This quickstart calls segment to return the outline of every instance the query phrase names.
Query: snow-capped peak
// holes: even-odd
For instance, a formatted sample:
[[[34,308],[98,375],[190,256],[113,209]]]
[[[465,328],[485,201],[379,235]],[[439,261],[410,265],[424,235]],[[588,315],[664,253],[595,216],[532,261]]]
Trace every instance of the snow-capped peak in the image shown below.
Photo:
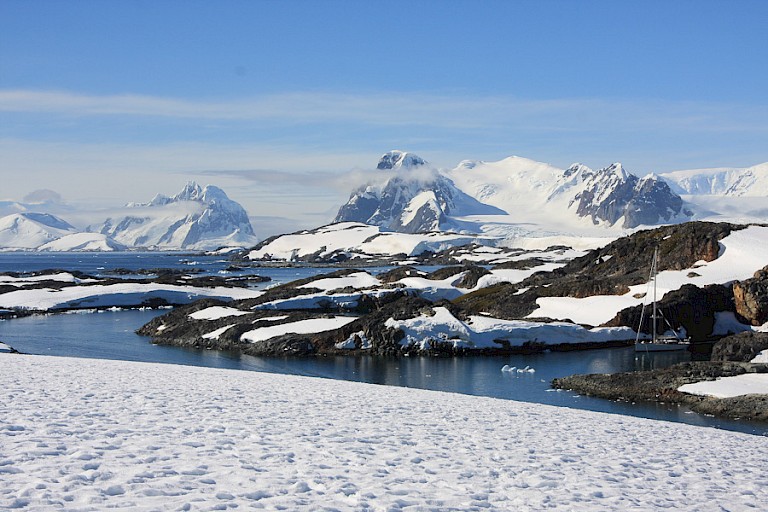
[[[185,200],[190,201],[197,201],[202,199],[203,193],[203,189],[194,181],[189,181],[185,186],[183,190],[174,196],[173,201],[181,201]]]
[[[608,173],[613,173],[619,180],[624,181],[628,179],[632,175],[625,170],[623,166],[620,162],[617,162],[612,164],[606,168],[600,170],[599,172]]]
[[[411,153],[398,150],[393,150],[382,155],[377,165],[377,169],[382,170],[388,170],[411,169],[426,165],[428,163],[417,155]]]
[[[0,247],[23,249],[32,249],[68,234],[76,232],[74,227],[62,219],[53,215],[45,213],[26,212],[13,214],[0,218]]]
[[[209,185],[202,187],[193,181],[189,181],[179,193],[172,197],[158,194],[148,203],[137,203],[129,204],[137,211],[118,219],[107,219],[100,227],[89,227],[89,229],[110,236],[120,243],[130,247],[155,247],[165,249],[214,249],[224,245],[231,246],[246,246],[255,245],[257,241],[246,212],[238,203],[230,199],[223,190],[215,186]]]

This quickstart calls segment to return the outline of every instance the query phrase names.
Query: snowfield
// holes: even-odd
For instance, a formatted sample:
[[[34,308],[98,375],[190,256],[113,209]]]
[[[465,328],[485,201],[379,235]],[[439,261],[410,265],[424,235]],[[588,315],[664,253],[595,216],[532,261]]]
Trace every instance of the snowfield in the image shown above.
[[[113,361],[0,354],[0,509],[42,510],[204,510],[261,508],[271,510],[621,510],[758,510],[768,502],[768,467],[765,463],[766,441],[764,437],[685,425],[488,398],[313,378],[205,368]]]

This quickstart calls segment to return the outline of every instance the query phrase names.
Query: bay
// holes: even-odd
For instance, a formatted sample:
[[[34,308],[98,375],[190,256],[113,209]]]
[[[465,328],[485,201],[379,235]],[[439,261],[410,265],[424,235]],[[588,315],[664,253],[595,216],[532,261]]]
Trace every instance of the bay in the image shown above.
[[[577,373],[607,373],[664,367],[688,358],[687,353],[635,354],[633,347],[624,348],[495,357],[407,357],[395,358],[364,356],[309,357],[305,358],[268,358],[248,356],[232,352],[153,345],[149,339],[135,334],[136,329],[164,311],[150,310],[127,310],[33,316],[0,321],[0,340],[25,353],[55,356],[80,357],[152,362],[298,375],[434,390],[531,402],[720,428],[768,436],[766,425],[725,420],[696,414],[683,407],[654,403],[626,403],[581,396],[571,392],[551,390],[549,382],[554,378]],[[533,368],[534,372],[501,372],[503,365]]]
[[[0,321],[0,340],[25,353],[58,356],[81,357],[153,362],[299,375],[426,389],[531,402],[720,428],[768,436],[768,429],[764,424],[723,420],[696,414],[682,407],[656,403],[624,403],[577,395],[573,392],[552,390],[549,385],[552,379],[578,373],[608,373],[665,367],[690,358],[688,352],[636,354],[633,347],[624,348],[495,357],[461,357],[457,358],[415,357],[392,358],[363,356],[312,357],[306,358],[261,358],[223,351],[199,350],[153,345],[149,339],[136,335],[135,330],[165,310],[126,310],[36,316]],[[229,260],[220,256],[206,256],[171,253],[0,253],[0,272],[41,270],[55,268],[79,271],[94,275],[107,275],[114,269],[195,268],[210,274],[232,272]],[[253,267],[233,271],[270,276],[274,279],[266,286],[332,271],[333,267]],[[522,369],[527,367],[534,372],[501,372],[504,365]]]

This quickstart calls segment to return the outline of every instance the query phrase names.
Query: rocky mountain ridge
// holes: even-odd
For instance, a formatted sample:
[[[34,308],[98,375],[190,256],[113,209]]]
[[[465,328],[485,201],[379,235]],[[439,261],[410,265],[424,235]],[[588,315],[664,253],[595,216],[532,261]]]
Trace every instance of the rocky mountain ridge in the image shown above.
[[[391,151],[381,156],[376,171],[390,171],[388,178],[382,185],[374,183],[381,176],[355,190],[346,204],[340,208],[334,222],[361,222],[400,232],[411,233],[455,229],[456,223],[451,218],[479,215],[517,215],[521,206],[559,209],[581,218],[589,218],[593,224],[618,225],[624,228],[634,228],[641,225],[651,225],[690,218],[692,213],[683,207],[683,199],[655,174],[640,178],[626,171],[619,162],[602,169],[593,170],[582,164],[575,164],[563,171],[542,164],[513,157],[511,164],[464,161],[454,170],[442,172],[432,167],[422,157],[402,151]]]
[[[765,240],[765,227],[693,222],[638,232],[551,269],[540,261],[519,259],[488,269],[468,264],[445,268],[429,273],[405,266],[374,276],[360,269],[349,269],[278,286],[253,299],[230,304],[231,314],[208,323],[191,323],[189,314],[203,306],[193,305],[152,321],[141,331],[158,342],[176,344],[181,338],[186,346],[218,348],[220,343],[254,354],[276,354],[277,346],[295,355],[321,353],[422,354],[509,353],[542,350],[562,350],[633,343],[636,328],[645,333],[650,326],[640,324],[640,305],[619,310],[614,319],[595,329],[561,319],[531,318],[539,299],[551,297],[580,298],[625,296],[616,303],[642,303],[642,296],[627,297],[631,286],[646,283],[654,246],[664,255],[660,270],[692,274],[705,262],[716,262],[722,257],[721,244],[744,231]],[[734,294],[731,280],[701,287],[689,283],[664,295],[658,306],[673,328],[683,327],[696,343],[714,336],[719,316],[729,315],[734,319],[728,327],[733,333],[749,329],[768,309],[764,294],[751,302],[762,312],[747,318],[738,313],[742,301]],[[355,317],[343,326],[309,334],[284,334],[254,343],[240,340],[241,333],[253,330],[253,319],[265,318],[276,325],[337,316]],[[761,290],[768,281],[766,269],[754,274]],[[563,332],[577,330],[576,341],[558,341]],[[599,336],[600,329],[623,329],[604,339]],[[526,277],[515,280],[506,276],[517,274],[527,267]],[[544,338],[538,336],[539,329],[551,328]],[[217,338],[207,335],[227,327]],[[407,329],[414,329],[414,341],[407,337]]]
[[[694,200],[707,194],[728,197],[756,197],[768,195],[768,163],[745,169],[685,171],[637,176],[617,162],[596,170],[582,164],[574,164],[565,170],[521,157],[511,157],[495,162],[465,160],[453,169],[436,169],[416,154],[395,150],[382,155],[368,183],[353,191],[348,202],[339,209],[335,222],[353,221],[366,223],[394,231],[411,233],[438,230],[489,232],[477,216],[490,215],[506,216],[506,224],[517,223],[521,226],[533,223],[542,224],[542,229],[550,223],[575,226],[589,224],[617,230],[684,222],[716,215],[710,204],[700,205]],[[749,214],[768,221],[768,214],[757,209]],[[466,217],[472,217],[474,225],[465,223]],[[490,224],[501,220],[489,218]],[[744,222],[740,216],[735,221]],[[728,219],[720,214],[720,220]]]

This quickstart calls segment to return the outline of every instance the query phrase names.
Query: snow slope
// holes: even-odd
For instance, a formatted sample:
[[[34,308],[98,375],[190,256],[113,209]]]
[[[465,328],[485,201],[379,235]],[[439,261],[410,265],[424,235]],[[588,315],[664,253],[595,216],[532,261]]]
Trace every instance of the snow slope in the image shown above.
[[[41,213],[17,213],[0,218],[0,248],[21,249],[33,249],[64,236],[77,232],[76,228],[65,221],[53,215]]]
[[[418,234],[385,232],[379,227],[353,222],[343,222],[305,231],[280,236],[259,246],[248,254],[248,258],[256,260],[261,259],[273,259],[290,261],[315,254],[324,258],[336,253],[350,254],[354,257],[369,258],[377,255],[390,256],[403,253],[409,256],[419,254],[426,250],[436,252],[452,247],[464,245],[471,243],[491,244],[495,241],[488,237],[447,233],[422,233]]]
[[[102,234],[96,233],[72,233],[37,247],[37,251],[57,251],[61,252],[68,251],[126,251],[127,247]]]
[[[768,395],[768,374],[745,374],[737,376],[726,377],[711,381],[705,381],[684,385],[677,389],[680,391],[691,394],[724,398],[739,396],[749,394],[764,394]]]
[[[763,437],[651,420],[473,396],[275,374],[142,363],[0,354],[0,508],[30,511],[131,509],[136,510],[168,510],[261,509],[362,511],[531,510],[593,511],[598,510],[759,510],[768,502],[768,470]]]
[[[400,343],[404,345],[418,345],[422,350],[428,349],[433,342],[450,343],[455,347],[478,348],[498,348],[497,340],[503,340],[511,346],[521,346],[528,342],[536,342],[548,344],[561,344],[595,342],[604,342],[614,340],[633,340],[637,334],[627,327],[585,329],[584,327],[570,323],[558,322],[547,323],[497,319],[483,316],[471,316],[468,321],[461,321],[454,316],[444,307],[435,307],[433,315],[421,315],[417,317],[398,321],[390,318],[386,323],[387,327],[404,330],[405,336]]]

